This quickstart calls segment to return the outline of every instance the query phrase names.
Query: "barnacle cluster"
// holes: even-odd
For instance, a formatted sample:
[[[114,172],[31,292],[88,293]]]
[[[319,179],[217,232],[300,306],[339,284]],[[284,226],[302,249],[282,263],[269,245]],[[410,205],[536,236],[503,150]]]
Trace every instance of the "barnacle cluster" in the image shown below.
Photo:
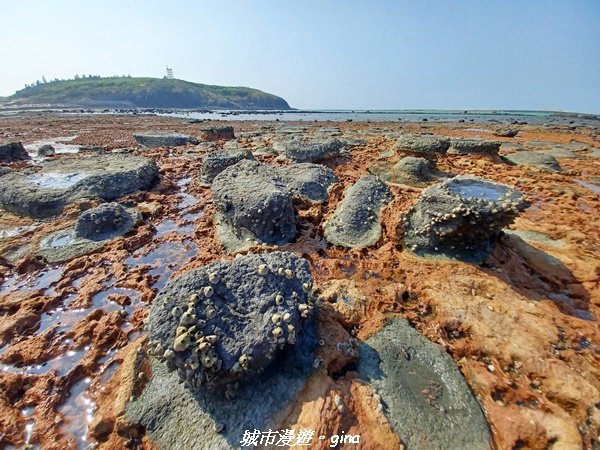
[[[206,386],[226,385],[227,396],[233,395],[235,384],[247,378],[261,374],[287,346],[309,346],[306,330],[313,327],[314,301],[312,294],[312,279],[307,261],[289,252],[274,252],[269,254],[240,256],[231,261],[218,261],[202,268],[190,271],[166,285],[152,306],[147,325],[150,338],[150,352],[172,370],[177,370],[181,381],[196,389]]]

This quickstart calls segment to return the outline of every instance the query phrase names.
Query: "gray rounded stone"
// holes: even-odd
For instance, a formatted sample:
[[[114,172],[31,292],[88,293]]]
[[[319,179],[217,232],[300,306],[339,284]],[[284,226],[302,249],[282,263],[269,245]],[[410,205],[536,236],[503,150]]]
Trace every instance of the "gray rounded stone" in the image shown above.
[[[89,209],[83,212],[77,219],[74,232],[76,237],[79,237],[94,240],[104,240],[127,233],[134,225],[134,220],[130,213],[118,203],[107,203],[94,208]]]
[[[392,168],[390,176],[390,182],[414,185],[421,185],[434,179],[432,164],[430,160],[418,157],[407,156],[398,161]]]
[[[290,138],[277,140],[273,145],[274,150],[284,157],[295,162],[316,162],[340,155],[342,150],[345,146],[344,142],[337,139],[325,139],[321,141],[317,141],[301,137]]]
[[[48,144],[45,144],[38,148],[37,152],[37,156],[42,156],[46,157],[49,156],[54,156],[56,153],[55,149],[52,145]]]
[[[217,211],[217,231],[219,238],[225,247],[231,251],[238,249],[253,242],[258,242],[270,245],[284,245],[296,238],[296,225],[291,191],[271,167],[256,161],[243,160],[223,171],[213,180],[211,188]]]
[[[28,153],[24,147],[21,142],[8,142],[10,143],[0,144],[0,161],[19,161],[31,159]]]
[[[128,155],[101,155],[96,157],[72,159],[59,159],[43,163],[41,170],[35,173],[15,171],[0,177],[0,205],[6,210],[16,214],[39,218],[47,217],[60,213],[66,205],[82,198],[97,197],[106,201],[110,201],[131,193],[153,187],[158,180],[158,169],[154,161],[146,158]]]
[[[492,247],[493,240],[505,226],[513,222],[518,213],[529,205],[522,192],[508,186],[472,176],[458,176],[423,190],[416,204],[408,213],[405,219],[405,241],[408,248],[420,255],[441,255],[466,261],[479,262],[488,254]]]
[[[210,185],[216,176],[228,167],[235,164],[243,159],[253,160],[254,158],[251,152],[247,150],[238,150],[234,151],[220,151],[208,153],[204,156],[201,171],[200,182],[207,185]]]
[[[474,139],[452,139],[450,147],[447,153],[450,154],[460,155],[473,154],[486,156],[494,158],[497,158],[500,147],[502,143],[497,141],[482,140]]]
[[[439,137],[428,135],[406,134],[398,139],[395,144],[395,149],[402,151],[427,156],[433,156],[445,154],[450,145],[450,139],[443,137]]]
[[[324,236],[327,241],[333,244],[351,248],[364,248],[374,245],[379,241],[382,231],[380,220],[381,211],[394,198],[386,184],[377,177],[372,175],[368,175],[361,178],[353,185],[346,190],[344,197],[329,220],[325,225]]]
[[[152,304],[147,323],[150,350],[172,370],[177,370],[180,378],[192,389],[226,385],[265,376],[265,370],[277,360],[283,350],[288,348],[297,355],[299,364],[309,364],[314,342],[314,315],[310,292],[312,281],[309,265],[304,259],[290,252],[275,252],[242,256],[229,261],[221,260],[188,272],[167,283]]]
[[[357,369],[359,376],[371,385],[385,407],[384,412],[394,430],[409,449],[420,450],[488,450],[492,446],[490,431],[480,406],[452,359],[440,346],[428,340],[401,318],[393,318],[388,321],[383,328],[360,345],[360,358]]]
[[[190,144],[198,144],[199,141],[195,138],[188,135],[176,133],[137,133],[132,135],[140,146],[151,148],[162,147],[171,147],[184,146]]]
[[[329,190],[334,183],[338,182],[338,179],[332,170],[322,165],[309,163],[299,163],[288,166],[285,166],[277,169],[277,173],[284,183],[291,191],[294,197],[298,197],[307,201],[319,203],[327,201],[329,194]]]
[[[555,172],[560,172],[563,170],[555,157],[546,153],[529,151],[519,151],[505,156],[505,158],[511,163],[522,166],[529,166],[536,167],[543,170]]]
[[[141,220],[141,215],[138,211],[126,209],[117,203],[108,203],[84,211],[78,218],[74,227],[60,230],[49,234],[41,240],[37,254],[50,263],[56,263],[70,260],[98,250],[112,240],[124,235],[135,227]]]

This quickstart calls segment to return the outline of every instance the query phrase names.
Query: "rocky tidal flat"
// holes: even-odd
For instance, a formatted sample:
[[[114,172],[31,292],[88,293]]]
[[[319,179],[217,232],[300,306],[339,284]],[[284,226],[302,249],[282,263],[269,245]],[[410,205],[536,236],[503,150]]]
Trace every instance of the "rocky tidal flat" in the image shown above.
[[[306,122],[251,120],[206,121],[154,115],[76,114],[31,111],[0,117],[0,448],[83,449],[241,448],[245,430],[314,430],[310,449],[330,448],[332,435],[349,437],[337,449],[600,449],[600,123],[594,118],[566,123],[454,122]],[[273,442],[255,448],[282,448]]]

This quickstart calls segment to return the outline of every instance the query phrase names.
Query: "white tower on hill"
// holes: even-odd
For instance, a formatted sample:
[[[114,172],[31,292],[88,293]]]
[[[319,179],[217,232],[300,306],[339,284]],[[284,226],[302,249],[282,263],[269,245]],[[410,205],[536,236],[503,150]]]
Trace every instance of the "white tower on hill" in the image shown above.
[[[167,66],[166,69],[166,78],[168,79],[172,79],[174,78],[173,73],[173,69]]]

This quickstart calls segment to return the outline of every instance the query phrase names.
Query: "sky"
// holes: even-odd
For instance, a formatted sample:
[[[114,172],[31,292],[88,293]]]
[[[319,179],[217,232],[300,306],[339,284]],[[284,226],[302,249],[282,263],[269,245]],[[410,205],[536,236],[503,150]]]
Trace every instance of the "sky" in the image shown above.
[[[37,79],[72,78],[75,74],[122,75],[163,77],[167,65],[173,68],[175,78],[208,84],[255,87],[285,98],[292,107],[304,109],[500,109],[554,110],[600,113],[600,0],[363,0],[244,0],[219,1],[91,0],[0,0],[2,35],[0,42],[0,96],[7,96]]]

